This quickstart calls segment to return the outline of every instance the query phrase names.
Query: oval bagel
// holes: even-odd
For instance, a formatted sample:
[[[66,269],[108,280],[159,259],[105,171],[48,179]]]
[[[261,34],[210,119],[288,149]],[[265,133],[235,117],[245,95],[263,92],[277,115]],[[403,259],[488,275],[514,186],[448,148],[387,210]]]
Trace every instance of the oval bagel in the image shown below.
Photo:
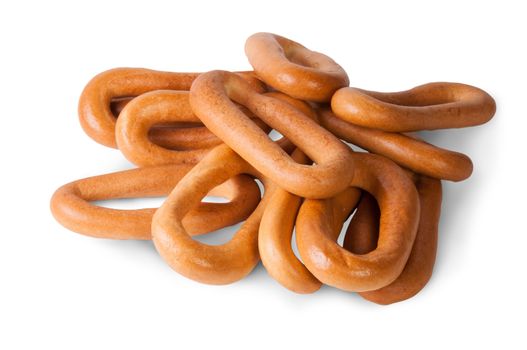
[[[188,278],[204,283],[213,284],[226,284],[234,282],[249,274],[259,261],[258,244],[258,230],[263,212],[269,197],[272,193],[272,185],[265,178],[227,146],[223,144],[215,148],[199,163],[177,184],[161,207],[156,212],[152,221],[152,235],[155,246],[162,258],[177,272]],[[210,189],[239,174],[250,174],[263,181],[265,189],[264,195],[258,206],[247,219],[229,242],[221,245],[213,246],[202,243],[192,239],[181,221],[197,205]]]
[[[184,122],[167,125],[153,125],[148,132],[148,138],[155,144],[166,149],[181,150],[190,150],[206,148],[211,148],[221,143],[221,140],[208,130],[201,122],[197,123],[185,123]],[[135,98],[132,97],[115,98],[111,102],[110,108],[115,118],[118,118],[123,109]],[[162,90],[154,90],[157,91],[164,91]],[[153,92],[147,92],[146,94]]]
[[[307,198],[325,198],[333,196],[342,191],[353,176],[353,160],[350,149],[338,139],[296,108],[285,102],[272,97],[261,94],[235,74],[223,71],[212,71],[201,75],[194,81],[190,94],[190,103],[194,112],[208,128],[255,168],[279,186],[292,193]],[[296,163],[275,143],[263,132],[241,111],[237,108],[233,101],[246,107],[268,125],[278,131],[304,152],[304,153],[317,164],[308,166]]]
[[[245,52],[257,76],[270,86],[279,91],[298,99],[320,102],[328,102],[336,90],[349,84],[349,79],[344,69],[329,57],[325,55],[308,49],[296,42],[281,36],[269,33],[256,33],[248,38],[245,45]]]
[[[108,147],[116,148],[115,133],[116,118],[112,112],[111,105],[112,100],[127,97],[134,97],[147,92],[155,90],[189,90],[192,83],[200,73],[186,73],[168,72],[139,68],[115,68],[101,73],[92,78],[85,87],[79,99],[78,112],[81,125],[87,135],[97,142]],[[252,87],[260,91],[264,90],[263,84],[255,78],[252,72],[240,72],[239,74],[245,78]]]
[[[152,142],[148,136],[149,132],[153,125],[174,122],[200,122],[192,111],[188,102],[188,92],[173,90],[158,90],[135,97],[123,110],[115,125],[115,137],[118,148],[128,160],[139,166],[150,166],[176,163],[180,164],[184,163],[195,164],[205,156],[210,149],[205,148],[186,150],[173,150],[162,147]]]
[[[150,208],[131,210],[125,210],[106,208],[95,205],[89,202],[108,199],[148,197],[167,195],[193,166],[189,164],[173,165],[134,169],[91,177],[75,181],[65,185],[56,190],[51,200],[51,211],[56,220],[68,229],[85,235],[102,238],[123,239],[139,239],[144,240],[151,239],[151,221],[156,209]],[[190,234],[196,235],[216,230],[236,223],[244,219],[251,213],[258,203],[260,198],[260,193],[256,184],[249,177],[237,177],[214,190],[213,194],[228,198],[231,202],[225,203],[201,203],[188,214],[183,223]]]
[[[422,290],[430,279],[432,274],[436,256],[438,237],[438,228],[441,208],[442,192],[441,181],[420,175],[415,183],[419,194],[421,210],[418,229],[411,253],[401,274],[390,284],[380,289],[358,293],[364,298],[375,303],[385,305],[402,301],[412,297]],[[349,233],[353,235],[358,234],[364,236],[370,232],[371,241],[376,241],[375,227],[369,228],[362,227],[366,232],[362,233],[354,231]],[[368,215],[374,219],[378,219],[377,213],[364,211],[363,214]],[[355,251],[354,246],[354,242],[347,242],[350,244],[345,248]],[[366,209],[359,206],[358,211]]]
[[[421,85],[406,91],[386,93],[371,91],[348,87],[337,90],[331,100],[331,108],[339,118],[360,126],[393,132],[405,132],[454,128],[458,128],[483,124],[492,118],[496,110],[495,100],[486,92],[473,86],[457,83],[437,82]]]
[[[417,192],[413,183],[401,168],[386,158],[370,154],[354,153],[356,165],[355,179],[347,185],[362,189],[372,194],[378,201],[381,213],[379,240],[376,250],[364,255],[354,254],[341,247],[330,238],[334,223],[330,200],[305,200],[300,209],[296,222],[297,244],[302,260],[311,273],[323,283],[348,291],[364,291],[382,288],[395,280],[404,267],[412,248],[416,233],[420,208]]]

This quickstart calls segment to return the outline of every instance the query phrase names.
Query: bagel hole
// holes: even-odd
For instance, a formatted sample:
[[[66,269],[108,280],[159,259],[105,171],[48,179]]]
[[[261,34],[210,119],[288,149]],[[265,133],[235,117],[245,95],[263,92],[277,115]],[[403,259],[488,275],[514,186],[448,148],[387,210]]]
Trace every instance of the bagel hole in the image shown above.
[[[346,221],[343,222],[339,235],[337,239],[337,242],[339,246],[343,247],[347,229],[348,229],[349,224],[351,221],[356,212],[355,208],[353,212],[349,217],[348,217]]]
[[[359,152],[368,153],[366,150],[354,144],[344,141],[343,142],[347,145],[355,152]]]
[[[206,203],[228,203],[229,201],[229,199],[225,197],[219,196],[209,195],[205,197],[204,197],[201,202]]]
[[[225,244],[231,240],[235,234],[241,227],[245,221],[242,222],[229,226],[223,228],[212,232],[200,235],[194,236],[192,238],[204,244],[215,246]]]
[[[216,142],[212,136],[212,134],[207,134],[202,123],[196,122],[169,122],[165,123],[159,123],[152,125],[148,131],[148,138],[150,142],[168,150],[183,151],[196,150],[213,146]]]
[[[225,244],[232,240],[234,236],[241,228],[245,221],[244,220],[236,224],[228,226],[212,232],[194,236],[192,238],[201,243],[212,246],[216,246]],[[231,201],[228,198],[220,196],[208,195],[202,199],[202,202],[215,203],[227,203]],[[264,190],[263,184],[259,179],[254,179],[254,180],[258,186],[260,193],[263,194]]]
[[[110,111],[111,109],[113,115],[117,118],[126,105],[135,97],[133,96],[123,96],[121,97],[117,97],[113,99],[110,103]]]
[[[344,242],[347,234],[356,234],[355,231],[351,231],[348,233],[347,231],[351,222],[357,213],[357,208],[355,208],[352,213],[344,223],[341,229],[337,242],[340,246],[356,255],[364,255],[369,253],[377,248],[380,221],[380,217],[375,217],[376,223],[374,234],[376,235],[375,239],[371,241],[364,236],[358,241],[354,241],[360,246],[355,249],[352,245],[351,249],[344,247]],[[370,194],[364,191],[362,192],[361,198],[366,195],[374,199],[377,210],[379,210],[377,202],[375,198]],[[379,212],[375,215],[380,215],[380,210]],[[361,203],[357,203],[357,207]]]
[[[258,179],[254,179],[254,180],[258,186],[260,191],[260,192],[262,199],[265,191],[265,188],[262,182]]]
[[[97,206],[111,209],[128,210],[134,210],[148,208],[157,208],[161,206],[167,197],[162,195],[161,197],[155,197],[133,198],[124,198],[101,200],[91,202],[92,204]]]
[[[163,204],[167,197],[165,195],[160,197],[129,198],[124,198],[101,200],[90,202],[96,206],[112,209],[125,210],[134,210],[148,208],[158,208]],[[201,200],[206,203],[228,203],[229,199],[224,197],[218,196],[207,196]]]
[[[283,136],[282,134],[277,131],[273,129],[269,134],[269,137],[274,141],[276,141],[282,138]]]
[[[296,226],[295,229],[293,231],[291,242],[292,249],[294,253],[298,260],[302,261],[298,248],[296,238]]]

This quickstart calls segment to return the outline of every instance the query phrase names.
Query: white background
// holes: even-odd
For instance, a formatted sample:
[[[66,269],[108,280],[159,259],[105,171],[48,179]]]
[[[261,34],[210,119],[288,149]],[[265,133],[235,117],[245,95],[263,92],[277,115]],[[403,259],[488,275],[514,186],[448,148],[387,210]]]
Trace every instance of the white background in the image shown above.
[[[49,1],[4,1],[0,6],[1,195],[0,278],[0,348],[104,349],[109,348],[283,348],[439,348],[465,346],[525,348],[526,287],[525,280],[527,237],[525,214],[527,193],[525,185],[526,118],[526,12],[513,3],[444,1],[435,3],[395,1],[325,1],[307,2],[265,1],[231,4],[227,2],[171,1],[81,3]],[[494,96],[499,109],[494,119],[484,126],[461,130],[447,130],[427,134],[433,143],[468,154],[476,165],[472,178],[461,183],[445,183],[438,256],[434,276],[426,288],[413,299],[383,308],[354,295],[326,287],[312,295],[295,295],[272,280],[260,266],[245,280],[226,286],[206,286],[181,277],[166,265],[149,242],[98,240],[69,232],[54,221],[49,210],[49,197],[58,186],[79,178],[133,167],[117,151],[96,144],[81,131],[76,115],[77,99],[85,83],[98,72],[121,65],[174,71],[239,70],[251,69],[242,50],[246,37],[257,31],[276,32],[332,57],[348,71],[353,86],[382,91],[395,91],[432,81],[458,81],[481,87]],[[138,199],[125,205],[139,207],[147,203]]]

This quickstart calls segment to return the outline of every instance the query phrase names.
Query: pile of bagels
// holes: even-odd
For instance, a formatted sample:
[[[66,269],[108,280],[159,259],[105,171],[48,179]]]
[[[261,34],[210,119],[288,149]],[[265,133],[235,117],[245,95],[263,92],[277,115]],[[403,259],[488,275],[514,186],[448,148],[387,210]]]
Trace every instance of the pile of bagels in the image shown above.
[[[442,195],[441,180],[460,181],[470,177],[473,168],[470,157],[429,144],[413,133],[417,131],[467,127],[486,123],[494,115],[496,107],[493,98],[481,89],[460,83],[429,83],[405,91],[389,93],[351,88],[345,70],[328,56],[311,50],[287,38],[269,33],[257,33],[247,39],[244,50],[254,71],[244,72],[211,71],[204,73],[177,73],[135,68],[112,69],[95,76],[83,90],[79,103],[79,120],[86,134],[102,145],[119,149],[137,168],[78,180],[58,188],[51,199],[51,211],[58,222],[68,229],[89,236],[112,239],[152,240],[161,257],[178,273],[199,282],[218,285],[232,283],[248,275],[261,260],[269,275],[285,287],[297,293],[314,293],[324,284],[346,291],[359,293],[365,299],[381,304],[389,304],[410,298],[421,290],[431,277],[436,255]],[[96,201],[111,199],[168,196],[159,208],[124,210],[98,206]],[[225,244],[209,245],[191,238],[243,222],[232,239]],[[202,201],[207,196],[222,196],[227,202],[215,203]],[[342,245],[338,240],[344,224],[351,216]],[[292,239],[294,231],[298,255],[294,252]],[[272,130],[278,137],[270,138]]]

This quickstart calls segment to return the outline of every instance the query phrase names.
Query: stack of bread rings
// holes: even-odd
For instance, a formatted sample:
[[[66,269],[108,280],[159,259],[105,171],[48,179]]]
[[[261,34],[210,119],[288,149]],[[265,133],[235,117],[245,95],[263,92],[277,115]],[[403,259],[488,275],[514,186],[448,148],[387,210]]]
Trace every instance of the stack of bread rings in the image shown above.
[[[494,115],[496,106],[492,96],[475,87],[457,83],[429,83],[406,91],[385,93],[350,87],[347,72],[331,58],[278,35],[258,32],[247,39],[244,50],[254,70],[249,72],[212,71],[204,73],[176,73],[134,68],[117,68],[100,73],[88,83],[79,100],[79,117],[82,128],[95,142],[117,149],[139,168],[74,181],[59,188],[51,198],[51,211],[58,222],[72,231],[98,238],[152,240],[161,257],[177,272],[193,280],[210,284],[228,284],[241,279],[252,271],[260,260],[271,277],[290,290],[299,293],[314,293],[324,284],[361,295],[365,299],[381,304],[389,304],[407,299],[419,292],[431,277],[436,254],[442,195],[441,180],[460,181],[470,177],[473,167],[470,158],[463,154],[439,148],[424,141],[412,133],[416,131],[468,127],[486,123]],[[98,206],[92,201],[149,196],[169,196],[159,209],[119,210]],[[230,241],[220,245],[207,245],[191,237],[245,221]],[[201,202],[208,195],[226,197],[227,203]],[[342,246],[337,242],[344,223],[351,215]],[[274,141],[268,134],[274,129],[282,137]],[[299,256],[292,250],[294,230]],[[355,145],[367,151],[354,151],[349,145]],[[261,192],[255,179],[264,186]]]

